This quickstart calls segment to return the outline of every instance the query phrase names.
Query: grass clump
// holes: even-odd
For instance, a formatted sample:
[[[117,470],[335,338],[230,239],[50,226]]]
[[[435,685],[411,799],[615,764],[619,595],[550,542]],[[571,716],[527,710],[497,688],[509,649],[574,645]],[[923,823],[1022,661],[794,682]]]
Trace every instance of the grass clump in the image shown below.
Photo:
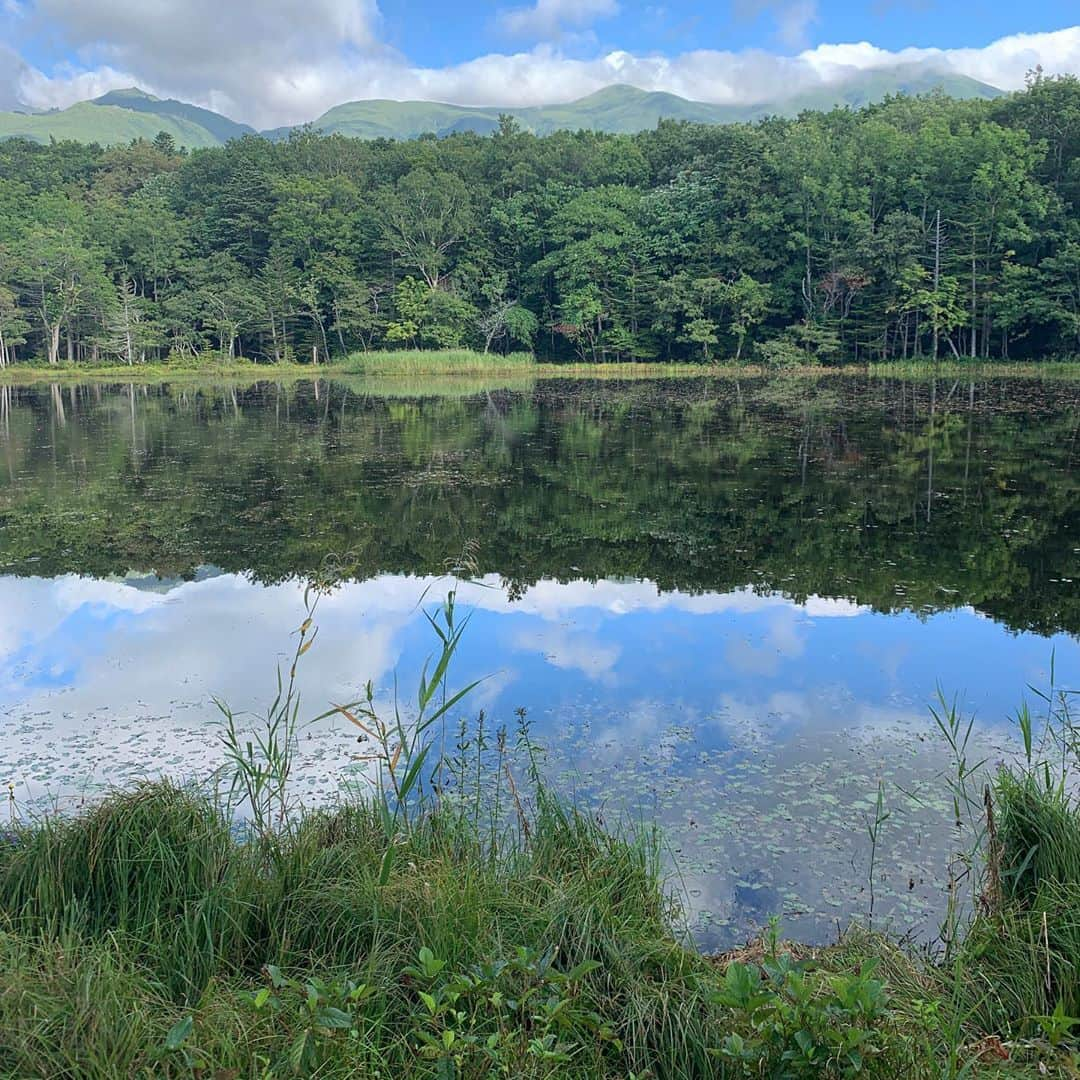
[[[371,802],[299,817],[277,836],[272,852],[260,839],[238,837],[211,799],[161,783],[111,797],[83,817],[20,831],[0,864],[0,949],[5,975],[0,1001],[2,1075],[95,1076],[190,1075],[192,1069],[236,1070],[236,1075],[410,1075],[622,1076],[651,1069],[654,1075],[708,1075],[709,1047],[721,1007],[707,997],[708,962],[677,943],[650,845],[611,836],[593,822],[542,797],[528,827],[501,834],[495,848],[472,816],[449,805],[429,810],[396,840],[396,856],[385,874],[386,833]]]
[[[377,375],[402,375],[431,374],[448,375],[504,372],[509,373],[527,373],[537,366],[535,355],[527,352],[517,352],[505,354],[483,353],[467,349],[425,350],[409,350],[354,353],[343,361],[334,364],[334,369],[341,372]]]

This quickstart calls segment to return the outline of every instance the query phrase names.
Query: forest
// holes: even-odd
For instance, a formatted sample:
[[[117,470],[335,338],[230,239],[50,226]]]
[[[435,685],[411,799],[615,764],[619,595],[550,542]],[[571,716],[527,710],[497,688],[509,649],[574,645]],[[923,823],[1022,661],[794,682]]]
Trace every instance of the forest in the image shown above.
[[[937,94],[750,124],[706,125],[667,121],[635,136],[566,131],[535,137],[504,116],[495,134],[367,141],[302,129],[278,144],[250,134],[220,147],[179,153],[168,135],[115,148],[11,139],[0,143],[0,364],[90,365],[237,361],[325,363],[368,350],[469,348],[482,352],[530,351],[544,361],[753,362],[773,366],[923,359],[1043,360],[1080,354],[1080,79],[1032,73],[1025,91],[992,100],[957,101]]]

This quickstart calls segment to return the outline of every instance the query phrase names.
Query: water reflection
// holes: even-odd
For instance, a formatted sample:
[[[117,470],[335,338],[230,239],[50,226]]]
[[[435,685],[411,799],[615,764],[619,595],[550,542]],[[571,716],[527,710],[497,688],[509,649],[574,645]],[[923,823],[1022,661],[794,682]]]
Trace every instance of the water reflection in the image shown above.
[[[457,660],[457,682],[486,677],[468,704],[501,725],[526,708],[554,781],[607,819],[658,820],[676,851],[694,928],[705,943],[731,941],[779,910],[795,934],[822,938],[865,903],[865,817],[883,780],[893,813],[883,840],[878,910],[906,927],[932,924],[950,845],[939,747],[926,709],[941,687],[976,715],[980,753],[1010,753],[1009,717],[1026,685],[1045,686],[1053,652],[1059,681],[1080,687],[1080,484],[1077,391],[1072,384],[700,381],[618,387],[573,382],[439,398],[346,385],[6,389],[0,397],[0,694],[0,780],[14,782],[19,801],[78,799],[146,774],[204,774],[219,763],[213,696],[250,711],[265,707],[302,610],[302,583],[332,560],[343,580],[319,607],[319,644],[304,658],[300,687],[309,716],[355,694],[370,677],[386,700],[398,671],[406,689],[433,645],[417,601],[468,548],[480,581],[461,590],[474,615]],[[356,767],[354,733],[328,720],[303,737],[296,786],[310,800],[333,798]]]
[[[887,839],[885,863],[895,881],[918,883],[896,895],[895,918],[919,922],[935,910],[948,847],[943,789],[932,782],[943,762],[925,710],[945,669],[963,707],[982,716],[980,741],[993,752],[1009,740],[1001,703],[1014,701],[1019,683],[1046,685],[1051,648],[1060,677],[1080,683],[1080,646],[1069,636],[1014,635],[967,608],[930,617],[886,616],[842,599],[811,597],[804,603],[744,589],[722,594],[661,593],[650,581],[545,582],[512,596],[491,576],[461,587],[460,602],[474,612],[454,673],[458,683],[485,679],[469,701],[468,716],[483,708],[493,724],[512,723],[516,709],[527,709],[553,778],[609,818],[652,818],[662,823],[678,854],[693,917],[704,940],[727,941],[776,909],[809,937],[830,933],[833,919],[859,910],[865,813],[883,777],[895,799],[922,786],[925,806],[905,808],[906,822]],[[221,760],[214,739],[215,695],[239,709],[261,709],[272,693],[274,668],[290,648],[287,630],[302,618],[301,584],[259,585],[245,576],[204,570],[196,580],[56,578],[0,578],[0,776],[15,782],[19,800],[82,798],[110,785],[161,773],[207,774]],[[445,579],[386,575],[334,589],[319,606],[319,644],[304,658],[299,686],[309,715],[355,695],[369,677],[388,702],[397,672],[407,692],[433,642],[417,601],[444,588]],[[303,737],[295,787],[306,800],[333,799],[352,773],[355,743],[349,726],[326,720]]]

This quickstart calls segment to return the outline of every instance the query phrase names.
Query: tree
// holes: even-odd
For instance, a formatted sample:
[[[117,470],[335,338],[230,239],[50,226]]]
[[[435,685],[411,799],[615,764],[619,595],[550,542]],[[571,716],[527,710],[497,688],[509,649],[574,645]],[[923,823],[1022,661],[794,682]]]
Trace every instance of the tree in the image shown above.
[[[145,304],[138,296],[133,282],[128,278],[123,278],[117,289],[117,301],[108,319],[104,343],[107,350],[120,357],[122,361],[130,366],[145,361],[147,349],[158,347],[162,340],[158,328],[148,317]]]
[[[241,329],[256,318],[260,307],[258,294],[245,273],[241,263],[228,254],[218,253],[190,267],[190,273],[196,284],[198,297],[206,314],[205,319],[217,340],[219,352],[231,360],[237,355],[237,345]]]
[[[85,218],[78,204],[60,198],[44,197],[39,201],[39,219],[28,231],[22,245],[21,271],[23,291],[35,311],[43,333],[49,365],[59,364],[61,336],[66,330],[68,336],[68,360],[74,360],[74,323],[85,302],[104,289],[106,280],[99,258],[85,230]]]
[[[15,347],[25,344],[27,332],[31,329],[30,323],[22,317],[15,293],[12,289],[0,284],[0,369],[6,368],[15,361]]]
[[[450,173],[417,168],[402,177],[393,190],[383,192],[380,202],[380,212],[385,237],[397,255],[418,272],[432,291],[437,290],[447,269],[452,251],[461,243],[474,222],[468,190],[460,177]]]

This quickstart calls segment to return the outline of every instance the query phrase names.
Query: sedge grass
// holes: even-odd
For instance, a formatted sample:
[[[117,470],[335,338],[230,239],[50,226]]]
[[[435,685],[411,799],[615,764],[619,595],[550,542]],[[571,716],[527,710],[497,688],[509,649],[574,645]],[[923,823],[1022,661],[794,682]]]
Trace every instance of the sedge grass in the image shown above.
[[[418,374],[467,375],[498,373],[520,374],[529,372],[538,365],[533,353],[519,352],[505,354],[483,353],[467,349],[448,349],[444,350],[417,350],[379,351],[353,354],[343,361],[337,362],[334,367],[343,372],[376,375],[414,375]]]

